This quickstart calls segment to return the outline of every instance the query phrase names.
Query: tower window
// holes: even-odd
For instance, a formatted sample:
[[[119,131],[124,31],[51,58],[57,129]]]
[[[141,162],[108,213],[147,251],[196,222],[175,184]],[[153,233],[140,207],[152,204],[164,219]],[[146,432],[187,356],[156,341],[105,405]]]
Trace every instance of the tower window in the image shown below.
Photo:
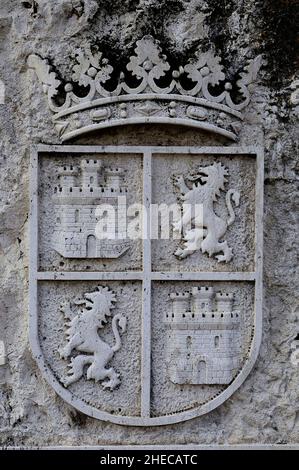
[[[93,184],[94,182],[94,178],[92,175],[90,178],[90,184]]]
[[[219,336],[215,336],[214,341],[215,348],[218,348],[219,346]]]
[[[79,211],[77,208],[75,211],[75,223],[78,223],[79,221]]]

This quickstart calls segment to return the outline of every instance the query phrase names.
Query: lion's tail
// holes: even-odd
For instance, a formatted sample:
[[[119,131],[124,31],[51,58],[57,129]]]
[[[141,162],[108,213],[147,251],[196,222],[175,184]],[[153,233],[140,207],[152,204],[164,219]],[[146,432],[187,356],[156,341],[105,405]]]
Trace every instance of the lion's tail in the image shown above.
[[[113,352],[117,352],[120,349],[121,345],[121,340],[119,332],[119,328],[121,328],[121,331],[124,332],[126,328],[126,317],[123,316],[119,314],[118,314],[113,317],[112,324],[112,329],[114,334],[115,340],[115,344],[112,348]]]
[[[227,192],[226,197],[226,203],[229,214],[229,217],[227,221],[227,226],[229,226],[234,222],[235,218],[235,214],[234,210],[232,206],[232,202],[230,201],[233,201],[237,207],[239,204],[240,198],[240,194],[238,191],[231,189]]]

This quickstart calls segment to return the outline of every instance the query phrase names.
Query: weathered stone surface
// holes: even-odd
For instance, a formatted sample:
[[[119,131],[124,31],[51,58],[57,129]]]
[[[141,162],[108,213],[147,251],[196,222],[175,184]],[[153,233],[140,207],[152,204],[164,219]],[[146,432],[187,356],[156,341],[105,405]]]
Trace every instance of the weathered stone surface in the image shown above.
[[[298,443],[299,424],[298,415],[298,364],[291,360],[295,339],[299,333],[299,319],[297,310],[296,245],[296,141],[298,106],[296,97],[295,32],[296,19],[295,2],[279,0],[263,2],[248,0],[223,2],[194,0],[188,1],[178,0],[166,1],[150,0],[109,2],[105,1],[43,0],[24,2],[14,0],[0,4],[0,77],[5,86],[5,98],[0,106],[0,197],[0,286],[1,296],[0,319],[0,340],[4,341],[6,360],[0,367],[1,404],[0,409],[1,445],[21,445],[170,444],[197,444]],[[50,60],[66,81],[70,79],[69,56],[83,43],[97,43],[111,60],[120,59],[119,68],[126,64],[136,41],[149,32],[159,40],[173,68],[193,56],[196,49],[214,46],[232,80],[247,62],[262,52],[264,61],[259,82],[252,87],[253,99],[245,114],[245,123],[240,135],[243,144],[259,143],[265,146],[264,287],[264,321],[262,346],[254,371],[231,398],[211,413],[187,422],[160,428],[128,428],[95,420],[82,414],[61,400],[42,378],[30,352],[28,337],[28,256],[29,162],[30,148],[33,143],[59,144],[59,140],[39,84],[26,64],[30,54],[37,54]],[[227,145],[226,139],[190,129],[141,125],[137,127],[131,126],[124,132],[117,128],[77,138],[76,143],[92,144],[153,144],[176,145]]]

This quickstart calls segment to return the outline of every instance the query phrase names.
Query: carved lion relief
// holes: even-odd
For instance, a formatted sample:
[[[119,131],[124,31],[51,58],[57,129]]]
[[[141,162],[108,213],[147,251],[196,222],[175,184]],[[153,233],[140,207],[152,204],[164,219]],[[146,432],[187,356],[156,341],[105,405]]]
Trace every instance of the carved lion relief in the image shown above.
[[[221,191],[225,192],[225,185],[227,182],[228,170],[220,163],[215,163],[211,165],[199,167],[195,175],[187,175],[186,180],[182,175],[175,178],[174,183],[180,191],[180,202],[186,208],[182,216],[179,221],[175,221],[173,226],[175,231],[183,234],[184,241],[183,246],[178,248],[175,254],[179,259],[183,259],[191,255],[198,250],[208,254],[209,258],[214,255],[219,262],[224,262],[228,263],[233,257],[233,253],[232,249],[223,238],[229,226],[233,224],[235,220],[235,213],[233,208],[232,201],[238,207],[240,199],[240,193],[233,189],[229,189],[226,193],[226,204],[228,212],[228,217],[226,221],[216,215],[214,206],[221,195]],[[202,211],[196,214],[193,209],[197,205],[202,206]]]
[[[115,340],[114,346],[111,346],[100,337],[99,331],[104,328],[112,314],[112,310],[116,301],[115,294],[106,287],[99,286],[95,292],[85,293],[84,298],[74,301],[77,311],[73,311],[71,302],[67,302],[60,306],[60,309],[63,314],[66,321],[66,336],[67,340],[66,344],[60,351],[61,358],[66,360],[70,359],[69,366],[69,373],[64,382],[66,387],[80,379],[84,373],[84,367],[88,365],[86,376],[87,380],[101,381],[103,387],[112,390],[120,383],[119,376],[112,367],[107,368],[108,363],[116,352],[120,350],[121,346],[120,330],[123,333],[126,329],[126,317],[120,314],[113,316],[112,321],[112,328]],[[84,354],[72,355],[73,351]]]

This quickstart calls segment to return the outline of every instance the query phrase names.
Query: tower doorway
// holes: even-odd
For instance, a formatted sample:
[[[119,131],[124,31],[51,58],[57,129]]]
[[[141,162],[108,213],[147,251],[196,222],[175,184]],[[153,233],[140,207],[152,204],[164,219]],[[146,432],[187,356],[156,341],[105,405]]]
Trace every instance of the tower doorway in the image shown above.
[[[89,258],[95,258],[96,256],[96,237],[93,235],[88,235],[86,244],[86,256]]]
[[[193,371],[193,383],[198,384],[205,384],[206,382],[206,363],[204,360],[200,359],[194,362]]]

